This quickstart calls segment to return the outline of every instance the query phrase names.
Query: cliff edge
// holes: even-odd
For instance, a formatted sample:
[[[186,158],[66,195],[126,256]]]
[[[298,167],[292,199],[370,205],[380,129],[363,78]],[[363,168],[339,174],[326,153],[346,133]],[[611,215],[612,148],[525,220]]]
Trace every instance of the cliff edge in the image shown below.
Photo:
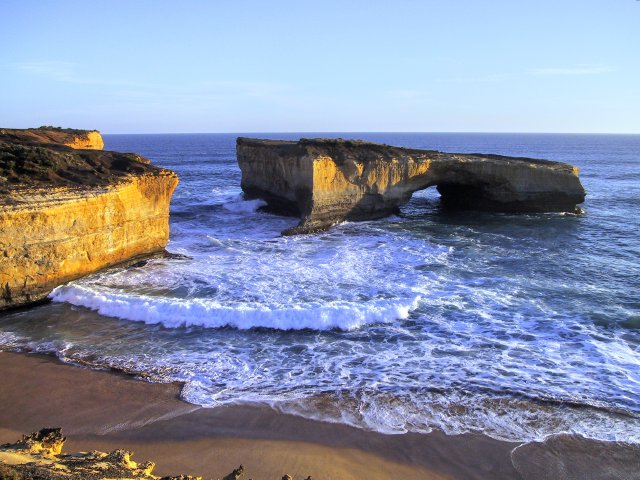
[[[45,299],[52,289],[61,284],[90,273],[134,258],[163,251],[169,236],[169,202],[179,179],[174,172],[150,165],[149,161],[138,155],[99,150],[79,149],[50,142],[60,138],[41,131],[35,138],[29,132],[25,136],[15,135],[16,130],[0,129],[0,310],[30,304]],[[65,140],[79,146],[83,140],[75,141],[67,136]],[[76,139],[91,138],[80,135]]]
[[[337,139],[302,139],[298,142],[241,138],[237,138],[237,158],[242,174],[241,186],[246,196],[262,198],[274,209],[301,216],[300,224],[283,234],[305,233],[325,229],[336,223],[347,220],[369,220],[387,216],[409,201],[413,192],[436,185],[444,204],[462,208],[503,212],[575,212],[586,196],[579,179],[577,167],[560,162],[485,154],[463,154],[402,148],[366,142]]]
[[[64,145],[76,149],[91,149],[102,150],[105,146],[100,132],[96,130],[65,129],[52,127],[38,127],[40,128],[20,129],[0,129],[0,138],[15,143],[50,144]]]

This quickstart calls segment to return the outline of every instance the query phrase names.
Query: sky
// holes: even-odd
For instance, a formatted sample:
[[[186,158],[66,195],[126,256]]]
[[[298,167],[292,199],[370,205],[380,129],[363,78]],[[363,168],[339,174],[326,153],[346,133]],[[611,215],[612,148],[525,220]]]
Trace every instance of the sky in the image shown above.
[[[640,133],[640,0],[486,0],[292,1],[118,0],[66,1],[0,0],[0,127],[24,128],[44,125],[96,129],[106,133],[297,132],[505,132]]]

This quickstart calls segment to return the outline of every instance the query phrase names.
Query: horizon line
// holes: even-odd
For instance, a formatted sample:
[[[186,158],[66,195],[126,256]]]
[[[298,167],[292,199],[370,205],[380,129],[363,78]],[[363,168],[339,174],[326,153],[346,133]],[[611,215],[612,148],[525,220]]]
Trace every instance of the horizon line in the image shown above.
[[[328,130],[316,131],[296,131],[292,130],[286,131],[229,131],[207,132],[203,131],[185,132],[104,132],[97,129],[101,134],[108,135],[170,135],[225,134],[507,134],[530,135],[640,135],[640,132],[560,132],[538,131],[401,131],[397,130],[387,131],[332,131]]]

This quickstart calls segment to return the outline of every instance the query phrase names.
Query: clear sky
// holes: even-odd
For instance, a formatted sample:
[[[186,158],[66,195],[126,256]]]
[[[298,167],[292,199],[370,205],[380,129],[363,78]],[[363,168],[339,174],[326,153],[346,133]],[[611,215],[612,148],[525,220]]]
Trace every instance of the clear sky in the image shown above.
[[[43,124],[98,129],[105,133],[190,132],[367,131],[573,132],[640,133],[640,0],[392,0],[236,1],[156,0],[62,1],[0,0],[0,126],[24,128]]]

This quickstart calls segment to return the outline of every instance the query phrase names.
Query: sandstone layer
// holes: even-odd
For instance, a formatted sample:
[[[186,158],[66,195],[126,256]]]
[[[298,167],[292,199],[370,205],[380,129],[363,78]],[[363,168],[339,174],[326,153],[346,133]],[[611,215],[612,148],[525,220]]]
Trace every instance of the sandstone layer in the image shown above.
[[[397,211],[398,207],[408,202],[414,192],[433,186],[437,187],[443,204],[460,208],[505,212],[575,212],[586,196],[579,179],[577,167],[561,162],[484,154],[463,154],[402,148],[366,142],[337,139],[302,139],[298,142],[237,138],[237,158],[242,174],[241,186],[246,196],[262,198],[275,210],[300,215],[300,225],[282,233],[305,233],[325,229],[336,223],[347,220],[367,220],[381,218]]]
[[[67,146],[31,141],[23,142],[0,134],[0,310],[29,304],[45,299],[52,289],[61,284],[109,266],[164,250],[169,236],[168,220],[170,199],[178,181],[174,172],[149,165],[149,161],[137,155],[97,150],[78,150]]]

